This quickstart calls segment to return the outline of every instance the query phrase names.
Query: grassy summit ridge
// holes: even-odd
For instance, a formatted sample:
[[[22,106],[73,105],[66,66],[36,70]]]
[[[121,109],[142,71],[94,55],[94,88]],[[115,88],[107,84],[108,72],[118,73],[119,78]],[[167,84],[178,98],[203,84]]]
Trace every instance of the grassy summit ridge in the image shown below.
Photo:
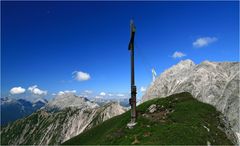
[[[214,145],[228,145],[233,143],[226,137],[225,133],[218,128],[219,127],[223,126],[219,121],[219,112],[212,106],[198,101],[191,96],[191,94],[185,92],[183,93],[175,94],[165,98],[159,98],[155,99],[145,102],[137,107],[138,114],[137,125],[132,129],[128,129],[126,126],[130,119],[130,113],[129,111],[121,115],[112,118],[96,126],[67,141],[63,144],[67,145],[94,144],[149,144],[147,145],[156,144],[167,144],[178,145],[182,144],[203,145],[209,144]],[[152,113],[149,112],[149,108],[152,104],[156,106],[156,111]]]

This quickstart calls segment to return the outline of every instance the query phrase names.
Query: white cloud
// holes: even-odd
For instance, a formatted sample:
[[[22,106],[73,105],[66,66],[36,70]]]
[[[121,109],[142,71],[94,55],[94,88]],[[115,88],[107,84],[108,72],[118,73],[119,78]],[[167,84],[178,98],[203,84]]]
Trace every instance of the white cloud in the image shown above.
[[[76,93],[76,90],[72,90],[68,91],[70,90],[66,90],[64,91],[60,91],[59,90],[58,95],[61,95],[69,93]]]
[[[123,94],[117,94],[117,96],[122,97],[126,96]]]
[[[176,51],[176,52],[173,53],[172,57],[175,58],[180,58],[185,56],[187,55],[181,52]]]
[[[105,92],[101,92],[100,94],[101,96],[105,96],[107,94]]]
[[[25,92],[25,89],[21,87],[13,87],[10,91],[11,94],[20,94]]]
[[[114,95],[112,94],[108,94],[109,97],[110,95],[110,97]]]
[[[74,71],[73,74],[74,79],[78,81],[85,81],[90,79],[90,77],[91,79],[90,74],[80,71]]]
[[[47,91],[44,91],[36,87],[38,86],[36,85],[32,86],[31,85],[28,89],[30,92],[36,95],[46,95],[47,93]]]
[[[202,47],[207,46],[212,43],[217,41],[217,38],[215,37],[201,37],[203,38],[198,38],[197,40],[193,42],[193,46],[197,48],[201,48]]]
[[[142,86],[140,89],[141,92],[145,92],[146,90],[146,88]]]
[[[85,90],[84,92],[88,94],[91,94],[93,92],[90,90]]]

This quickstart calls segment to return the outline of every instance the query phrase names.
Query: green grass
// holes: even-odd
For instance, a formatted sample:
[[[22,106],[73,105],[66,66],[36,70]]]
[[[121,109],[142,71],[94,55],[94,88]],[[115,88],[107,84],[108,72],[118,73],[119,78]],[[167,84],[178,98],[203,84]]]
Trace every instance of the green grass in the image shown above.
[[[219,114],[213,106],[200,102],[195,99],[188,93],[184,92],[184,93],[177,94],[164,98],[159,98],[148,101],[138,106],[137,109],[138,113],[137,124],[133,129],[128,129],[126,126],[130,119],[130,113],[129,111],[123,114],[110,119],[104,122],[97,126],[92,128],[69,140],[62,144],[67,145],[84,145],[115,144],[123,145],[134,144],[149,144],[147,145],[156,144],[164,144],[179,145],[183,144],[200,145],[206,145],[208,140],[212,145],[232,145],[232,143],[226,136],[224,132],[217,128],[220,124],[218,118]],[[162,111],[170,110],[171,112],[166,115],[164,120],[160,120],[157,116],[151,118],[151,114],[148,111],[149,106],[155,103],[158,107],[158,110],[154,113],[159,113]],[[204,126],[208,127],[210,130],[209,132]],[[150,116],[150,118],[145,116],[143,114]]]

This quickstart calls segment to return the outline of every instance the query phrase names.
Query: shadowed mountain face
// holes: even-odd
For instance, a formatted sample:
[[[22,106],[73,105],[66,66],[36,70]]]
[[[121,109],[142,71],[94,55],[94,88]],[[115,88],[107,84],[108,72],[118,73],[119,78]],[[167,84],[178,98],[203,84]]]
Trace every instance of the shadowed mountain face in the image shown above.
[[[43,99],[34,101],[32,102],[22,99],[13,99],[6,97],[5,98],[1,98],[1,126],[7,125],[10,122],[12,122],[18,119],[20,119],[27,116],[44,106],[47,102],[47,101]]]
[[[126,111],[123,107],[116,103],[109,103],[101,107],[100,107],[94,103],[92,103],[85,99],[86,98],[79,97],[73,94],[66,94],[57,97],[51,101],[43,108],[34,113],[27,117],[12,123],[2,129],[1,134],[2,139],[1,144],[9,144],[13,145],[26,144],[42,145],[51,144],[59,144],[63,142],[100,123],[104,121],[117,115],[121,114]]]
[[[108,145],[128,145],[132,144],[161,145],[231,145],[233,144],[222,130],[224,129],[224,125],[219,117],[221,113],[217,111],[213,106],[200,102],[192,97],[191,94],[185,92],[183,93],[175,94],[165,98],[158,98],[143,103],[137,107],[138,114],[137,123],[133,129],[127,128],[127,123],[130,122],[130,111],[118,116],[112,118],[98,125],[63,143],[63,145]]]
[[[200,101],[213,105],[219,111],[223,113],[226,118],[226,120],[230,122],[230,126],[227,128],[239,133],[239,79],[240,74],[239,71],[240,62],[213,62],[205,61],[198,65],[190,60],[185,60],[170,68],[162,73],[151,85],[147,90],[143,98],[143,102],[154,98],[167,96],[185,91],[191,93],[193,97]]]

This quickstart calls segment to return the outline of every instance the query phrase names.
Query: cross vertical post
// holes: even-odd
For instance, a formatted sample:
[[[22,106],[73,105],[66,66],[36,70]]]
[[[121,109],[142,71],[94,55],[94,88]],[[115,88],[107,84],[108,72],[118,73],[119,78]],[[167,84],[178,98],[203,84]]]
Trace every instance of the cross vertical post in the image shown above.
[[[130,49],[131,61],[131,97],[129,101],[131,106],[131,123],[135,125],[136,119],[136,98],[137,90],[135,84],[134,67],[134,39],[136,30],[135,26],[133,22],[133,20],[131,20],[130,24],[130,28],[131,36],[128,48],[129,51]]]

